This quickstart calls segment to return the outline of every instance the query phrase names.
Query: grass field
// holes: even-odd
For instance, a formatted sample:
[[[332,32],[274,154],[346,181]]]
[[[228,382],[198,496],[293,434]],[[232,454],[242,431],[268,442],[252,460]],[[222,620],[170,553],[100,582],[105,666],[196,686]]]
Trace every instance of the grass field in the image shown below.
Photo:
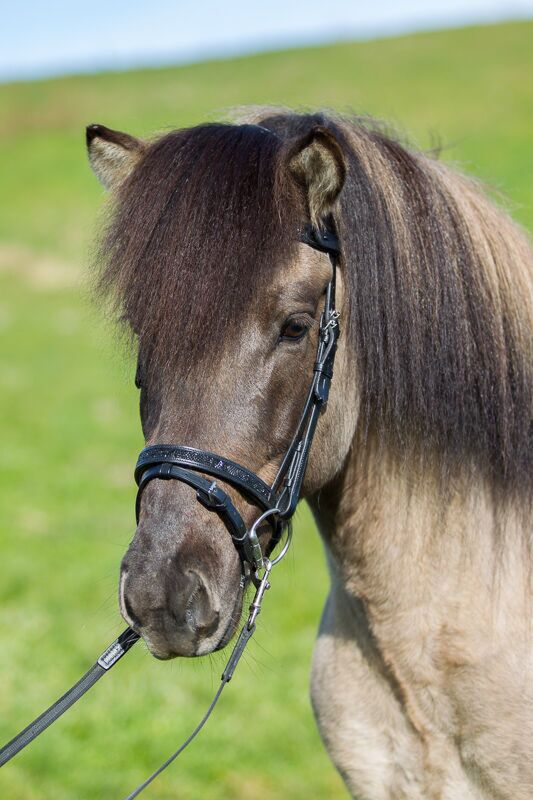
[[[516,23],[277,53],[177,68],[77,77],[0,86],[0,548],[0,741],[5,740],[73,682],[121,627],[116,600],[118,565],[134,529],[132,465],[142,444],[130,363],[117,349],[111,331],[91,304],[83,275],[102,193],[85,162],[83,130],[86,123],[99,122],[140,135],[216,118],[226,107],[251,103],[333,107],[371,113],[394,122],[424,148],[441,141],[444,159],[457,161],[507,195],[514,216],[530,227],[533,222],[531,131],[533,127],[533,23]],[[320,544],[305,507],[300,512],[293,555],[275,577],[275,588],[267,598],[257,637],[202,739],[148,791],[146,797],[214,800],[343,798],[347,795],[321,747],[307,697],[310,654],[328,584]],[[140,645],[90,696],[0,774],[0,798],[7,800],[91,800],[122,797],[183,739],[203,712],[218,681],[224,656],[198,661],[155,662]]]

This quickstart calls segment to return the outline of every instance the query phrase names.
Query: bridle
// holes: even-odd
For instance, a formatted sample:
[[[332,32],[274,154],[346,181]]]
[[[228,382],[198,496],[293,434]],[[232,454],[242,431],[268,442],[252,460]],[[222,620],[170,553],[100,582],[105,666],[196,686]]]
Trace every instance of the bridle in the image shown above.
[[[142,495],[147,485],[155,479],[180,481],[195,489],[197,499],[205,508],[218,514],[227,527],[245,570],[252,576],[264,567],[265,560],[279,542],[285,527],[290,522],[299,501],[310,449],[318,420],[328,400],[339,331],[339,314],[335,306],[336,270],[339,247],[337,236],[330,227],[319,230],[308,224],[300,234],[300,240],[315,249],[328,254],[332,264],[332,277],[326,289],[324,307],[319,325],[317,353],[313,369],[313,376],[295,434],[284,456],[273,484],[269,486],[257,475],[241,465],[211,452],[187,446],[162,444],[152,445],[141,451],[135,470],[135,477],[138,487],[136,502],[136,516],[139,523]],[[261,509],[262,514],[249,529],[229,496],[216,481],[202,476],[207,475],[232,486],[247,500]],[[261,549],[257,533],[259,525],[267,520],[273,531],[264,555]]]
[[[221,679],[219,687],[207,711],[197,727],[179,748],[145,781],[125,799],[132,800],[186,748],[206,723],[225,686],[231,679],[240,657],[254,632],[264,593],[270,588],[270,571],[286,555],[291,539],[291,521],[300,497],[311,446],[320,414],[325,410],[328,399],[339,332],[339,314],[335,306],[336,271],[340,247],[332,224],[320,230],[307,224],[300,234],[300,241],[329,255],[332,267],[332,277],[326,288],[324,305],[319,326],[317,350],[312,378],[303,409],[292,440],[282,460],[273,484],[269,486],[257,475],[241,465],[211,452],[187,446],[162,444],[153,445],[141,450],[135,470],[135,477],[138,487],[136,502],[136,518],[139,523],[143,491],[152,480],[177,480],[195,489],[197,499],[205,508],[216,513],[224,523],[240,556],[242,568],[242,586],[250,579],[256,588],[247,619],[237,639]],[[9,761],[64,713],[124,656],[141,636],[131,628],[127,628],[100,656],[95,663],[75,685],[0,750],[0,767]],[[220,486],[219,481],[232,486],[246,500],[259,508],[261,513],[249,528],[226,491]],[[257,532],[265,521],[271,526],[271,537],[263,553]],[[285,544],[275,558],[269,558],[287,530]]]

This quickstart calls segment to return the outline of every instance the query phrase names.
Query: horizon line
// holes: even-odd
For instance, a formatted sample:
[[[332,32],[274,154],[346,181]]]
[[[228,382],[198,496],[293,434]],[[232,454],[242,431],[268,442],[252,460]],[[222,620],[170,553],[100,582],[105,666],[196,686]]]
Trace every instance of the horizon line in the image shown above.
[[[95,59],[59,64],[50,63],[42,66],[15,70],[12,74],[0,71],[0,85],[26,83],[141,70],[178,68],[216,61],[228,61],[258,55],[319,47],[376,41],[447,30],[458,30],[474,27],[490,27],[500,24],[524,23],[533,21],[533,17],[520,12],[515,14],[511,13],[483,15],[476,14],[460,15],[445,19],[421,20],[417,23],[409,22],[384,25],[369,26],[364,30],[345,32],[335,29],[314,36],[306,34],[305,39],[292,34],[274,39],[253,38],[244,43],[231,43],[218,47],[196,47],[181,58],[174,53],[148,53],[116,58],[103,56]]]

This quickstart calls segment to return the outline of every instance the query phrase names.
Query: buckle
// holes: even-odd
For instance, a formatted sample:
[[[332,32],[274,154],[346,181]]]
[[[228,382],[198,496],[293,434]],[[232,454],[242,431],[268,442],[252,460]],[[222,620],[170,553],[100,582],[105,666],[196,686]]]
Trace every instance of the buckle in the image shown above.
[[[217,485],[216,481],[213,481],[207,490],[198,489],[197,496],[205,506],[212,508],[218,508],[220,509],[226,507],[228,498],[226,493]]]

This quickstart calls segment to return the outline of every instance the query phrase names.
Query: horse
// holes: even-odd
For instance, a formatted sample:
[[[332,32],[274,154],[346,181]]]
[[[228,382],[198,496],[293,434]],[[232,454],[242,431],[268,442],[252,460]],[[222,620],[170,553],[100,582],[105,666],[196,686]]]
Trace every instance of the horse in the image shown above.
[[[324,293],[333,272],[329,257],[299,241],[303,224],[333,228],[340,242],[337,295],[341,332],[327,413],[320,416],[302,488],[325,545],[330,584],[312,661],[311,702],[325,747],[352,796],[369,800],[528,800],[533,796],[533,653],[531,636],[533,425],[533,250],[526,234],[476,181],[402,141],[380,123],[355,116],[256,107],[229,122],[203,124],[144,140],[94,124],[87,128],[89,162],[110,194],[110,213],[97,249],[97,289],[123,321],[138,349],[136,383],[140,390],[140,415],[146,443],[179,442],[223,454],[272,482],[299,418],[312,370]],[[226,530],[183,483],[153,480],[144,493],[138,526],[120,568],[120,611],[156,657],[199,656],[223,648],[233,636],[240,618],[244,592],[239,557]],[[248,525],[257,518],[258,509],[229,486],[228,492]]]

